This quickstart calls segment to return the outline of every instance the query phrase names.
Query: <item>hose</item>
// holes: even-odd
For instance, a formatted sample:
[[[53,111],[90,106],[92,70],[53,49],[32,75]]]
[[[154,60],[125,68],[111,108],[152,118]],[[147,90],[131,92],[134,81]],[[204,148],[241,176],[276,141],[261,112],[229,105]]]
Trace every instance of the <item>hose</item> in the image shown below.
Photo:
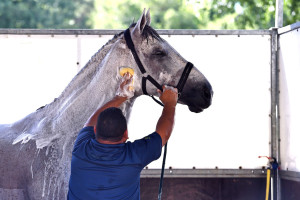
[[[271,169],[269,168],[267,169],[267,173],[266,188],[266,193],[265,200],[268,200],[269,199],[269,195],[270,183],[270,179]]]

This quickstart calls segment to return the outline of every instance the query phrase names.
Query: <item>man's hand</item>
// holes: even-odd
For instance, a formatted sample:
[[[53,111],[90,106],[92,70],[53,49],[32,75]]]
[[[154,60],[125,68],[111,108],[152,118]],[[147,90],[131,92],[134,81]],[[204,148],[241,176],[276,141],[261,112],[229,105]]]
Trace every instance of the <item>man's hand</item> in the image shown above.
[[[163,91],[162,93],[159,89],[158,91],[160,95],[160,99],[165,106],[176,106],[178,98],[178,92],[177,88],[176,88],[169,86],[163,86]]]
[[[117,96],[126,97],[128,99],[132,98],[134,95],[134,88],[132,84],[133,78],[133,76],[128,72],[122,77],[121,82],[116,94]]]
[[[172,132],[174,124],[175,110],[178,98],[178,93],[177,89],[169,86],[163,86],[163,92],[159,91],[157,91],[161,94],[159,99],[163,102],[164,106],[162,114],[157,123],[156,130],[157,133],[161,136],[162,142],[162,146],[164,146],[168,140]]]

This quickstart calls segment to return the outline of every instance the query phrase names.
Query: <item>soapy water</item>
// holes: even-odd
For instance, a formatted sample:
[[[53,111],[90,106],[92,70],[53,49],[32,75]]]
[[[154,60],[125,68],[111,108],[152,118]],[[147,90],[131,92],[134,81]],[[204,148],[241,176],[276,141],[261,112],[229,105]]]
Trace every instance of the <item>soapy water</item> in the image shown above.
[[[134,96],[134,91],[135,93],[134,86],[134,77],[135,75],[130,74],[132,73],[126,72],[122,77],[120,83],[121,81],[121,84],[118,89],[116,93],[116,95],[124,97],[127,97],[128,99]]]

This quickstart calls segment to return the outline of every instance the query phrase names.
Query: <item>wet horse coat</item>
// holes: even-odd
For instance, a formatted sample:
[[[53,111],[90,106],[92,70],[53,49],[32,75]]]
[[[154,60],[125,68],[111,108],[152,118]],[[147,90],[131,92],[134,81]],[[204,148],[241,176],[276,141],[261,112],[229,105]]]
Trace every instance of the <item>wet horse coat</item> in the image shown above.
[[[121,108],[126,118],[129,119],[131,108],[136,98],[142,94],[141,82],[142,75],[137,66],[131,52],[127,46],[122,32],[113,38],[96,53],[86,65],[73,79],[60,96],[52,103],[32,113],[23,119],[12,124],[6,125],[0,125],[0,155],[1,159],[0,168],[0,199],[66,199],[70,169],[71,154],[74,142],[79,131],[92,113],[99,107],[115,96],[120,78],[119,67],[130,66],[135,70],[134,80],[135,96],[123,104]],[[137,53],[148,73],[160,84],[175,85],[179,80],[187,61],[182,57],[150,27],[150,13],[145,11],[135,25],[131,26],[130,31]],[[197,69],[193,68],[183,90],[179,103],[187,105],[192,112],[200,112],[211,104],[212,90],[208,81]],[[147,83],[147,93],[157,96],[156,87]]]

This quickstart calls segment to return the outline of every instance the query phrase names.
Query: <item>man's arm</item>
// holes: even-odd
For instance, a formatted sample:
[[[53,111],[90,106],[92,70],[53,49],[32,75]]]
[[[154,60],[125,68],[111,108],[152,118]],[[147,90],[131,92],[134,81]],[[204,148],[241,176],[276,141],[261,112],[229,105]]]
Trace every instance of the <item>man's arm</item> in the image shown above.
[[[93,113],[85,124],[84,127],[91,126],[96,126],[98,117],[101,112],[108,108],[113,107],[120,107],[121,104],[127,100],[127,97],[124,97],[116,95],[114,98],[98,109]]]
[[[161,117],[159,119],[157,123],[156,130],[157,133],[161,136],[162,142],[162,146],[164,146],[168,140],[172,132],[174,124],[175,110],[178,98],[178,92],[176,88],[168,87],[169,86],[164,86],[163,88],[163,92],[161,93],[160,100],[163,102],[164,106]]]
[[[111,100],[101,107],[96,110],[90,117],[85,124],[84,127],[91,126],[96,126],[98,117],[101,112],[108,108],[113,107],[120,107],[122,103],[126,102],[125,101],[133,96],[134,91],[128,89],[132,80],[132,76],[128,73],[126,73],[123,78],[118,90],[117,95]]]

